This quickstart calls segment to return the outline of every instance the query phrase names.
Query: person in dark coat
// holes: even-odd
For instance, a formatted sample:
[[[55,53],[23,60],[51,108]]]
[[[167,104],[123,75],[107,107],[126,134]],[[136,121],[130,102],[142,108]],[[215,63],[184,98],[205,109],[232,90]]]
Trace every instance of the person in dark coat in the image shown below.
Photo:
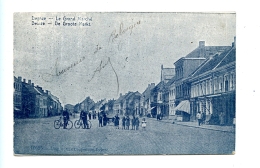
[[[138,116],[137,118],[136,116],[135,121],[136,130],[138,130],[140,122]]]
[[[119,118],[118,114],[116,114],[114,122],[115,124],[116,129],[119,129],[119,122],[120,118]]]
[[[87,116],[86,112],[82,110],[80,114],[80,118],[82,119],[83,123],[83,129],[86,129],[87,121]]]
[[[126,129],[129,130],[130,122],[130,117],[128,115],[126,118]]]
[[[125,115],[124,117],[123,115],[122,122],[122,129],[125,129],[126,121]]]
[[[106,126],[107,122],[107,117],[105,113],[103,115],[103,126]]]
[[[132,126],[132,130],[135,130],[135,117],[134,115],[131,121]]]
[[[99,127],[100,127],[104,126],[102,124],[102,115],[101,114],[97,115],[100,117],[98,117],[99,123]]]
[[[91,113],[89,111],[88,114],[89,120],[91,120]]]
[[[63,125],[63,129],[66,129],[68,123],[69,117],[69,113],[67,109],[66,108],[63,112],[63,118],[64,124]]]

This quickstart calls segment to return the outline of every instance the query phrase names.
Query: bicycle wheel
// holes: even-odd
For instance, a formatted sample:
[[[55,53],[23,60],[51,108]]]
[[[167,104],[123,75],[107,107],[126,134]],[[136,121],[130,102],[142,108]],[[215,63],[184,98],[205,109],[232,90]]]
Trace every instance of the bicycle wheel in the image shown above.
[[[72,121],[69,120],[67,124],[67,125],[66,129],[70,129],[74,126],[73,125]]]
[[[88,119],[87,123],[88,121],[88,128],[90,129],[92,126],[92,124]]]
[[[55,120],[54,123],[54,127],[55,129],[59,129],[60,127],[60,121],[59,120]]]
[[[76,120],[74,123],[74,127],[77,129],[79,129],[81,125],[80,122],[80,120]]]

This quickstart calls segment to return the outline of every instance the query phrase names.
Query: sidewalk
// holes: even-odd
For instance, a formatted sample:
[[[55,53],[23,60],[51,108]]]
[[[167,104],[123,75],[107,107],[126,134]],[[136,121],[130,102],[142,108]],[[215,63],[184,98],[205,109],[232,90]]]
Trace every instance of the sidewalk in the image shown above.
[[[193,121],[187,122],[175,121],[171,119],[164,119],[157,122],[163,122],[171,124],[181,125],[184,126],[197,128],[204,129],[219,131],[226,132],[234,133],[235,131],[235,127],[231,126],[227,126],[213,125],[206,125],[204,124],[200,126],[198,126],[198,122],[197,121],[191,122]]]

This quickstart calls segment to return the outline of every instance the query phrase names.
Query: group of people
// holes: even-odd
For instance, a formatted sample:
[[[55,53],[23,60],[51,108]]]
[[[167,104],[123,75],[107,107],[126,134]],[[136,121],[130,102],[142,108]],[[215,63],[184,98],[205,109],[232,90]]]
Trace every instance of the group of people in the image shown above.
[[[221,125],[225,125],[225,116],[224,112],[222,112],[218,115],[220,116],[215,117],[215,115],[213,116],[212,114],[211,118],[212,122],[214,119],[214,123]],[[198,124],[199,126],[203,124],[205,124],[206,120],[206,116],[205,112],[198,112],[196,118],[197,116]],[[215,121],[216,120],[218,121]]]
[[[131,124],[131,130],[138,130],[140,125],[140,121],[138,117],[137,116],[133,116],[131,119],[128,114],[127,116],[122,116],[122,129],[130,130],[129,129]],[[95,111],[93,114],[93,119],[95,119],[97,118],[99,123],[99,127],[101,127],[106,126],[109,121],[109,118],[108,118],[106,113],[102,111],[97,113]],[[80,118],[83,122],[83,128],[85,129],[89,129],[89,126],[87,120],[91,120],[91,113],[83,110],[80,113]],[[65,109],[62,114],[63,115],[64,125],[64,129],[66,129],[67,124],[70,118],[70,117],[69,113],[67,109]],[[120,122],[120,118],[117,113],[116,116],[112,118],[112,122],[113,121],[116,128],[117,129],[119,129]],[[141,124],[142,128],[146,128],[146,121],[144,117],[141,122]],[[97,114],[98,118],[96,116]]]
[[[198,124],[200,126],[203,124],[201,123],[205,123],[206,116],[205,113],[198,112],[197,114]]]
[[[98,112],[98,116],[99,126],[100,127],[106,126],[108,121],[108,118],[106,113],[102,111],[103,112]]]
[[[129,130],[130,128],[130,124],[131,126],[131,130],[138,130],[140,125],[140,121],[138,117],[137,116],[133,116],[131,119],[128,114],[127,116],[123,116],[122,119],[122,129],[123,129]],[[120,121],[120,117],[119,119],[118,113],[114,118],[114,122],[116,129],[119,129]],[[141,123],[142,128],[146,128],[146,122],[144,117]]]

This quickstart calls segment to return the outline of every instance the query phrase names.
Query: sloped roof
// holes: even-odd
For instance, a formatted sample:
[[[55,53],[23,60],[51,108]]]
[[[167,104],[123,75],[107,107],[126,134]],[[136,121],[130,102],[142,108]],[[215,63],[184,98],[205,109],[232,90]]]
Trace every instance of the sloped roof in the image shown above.
[[[35,94],[41,95],[42,93],[36,89],[36,88],[29,84],[25,83],[23,83],[25,87],[30,93]]]
[[[231,48],[231,46],[204,46],[205,50],[205,58],[207,58],[211,55],[215,54],[217,52],[221,52]],[[199,58],[200,56],[200,48],[198,47],[195,49],[187,55],[186,54],[185,58]]]
[[[236,49],[232,48],[232,49],[224,51],[220,55],[216,54],[214,57],[210,58],[209,58],[194,71],[190,76],[190,77],[194,77],[219,67],[223,66],[227,64],[235,61]]]
[[[152,92],[156,92],[164,87],[164,82],[162,81],[156,85],[151,91]]]
[[[236,49],[234,49],[236,48],[232,49],[228,55],[229,56],[226,56],[216,68],[218,68],[228,64],[232,62],[235,62],[236,60]]]
[[[126,93],[126,94],[119,97],[114,103],[115,104],[119,103],[125,99],[126,99],[134,92],[130,92]]]
[[[95,105],[94,105],[89,109],[91,110],[95,110]]]
[[[170,87],[170,85],[172,85],[175,81],[176,77],[175,79],[175,76],[171,78],[165,85],[165,87]]]
[[[124,99],[128,99],[135,93],[133,92],[128,92],[125,97]]]
[[[108,106],[113,106],[113,105],[115,101],[116,100],[110,100],[107,102]]]

